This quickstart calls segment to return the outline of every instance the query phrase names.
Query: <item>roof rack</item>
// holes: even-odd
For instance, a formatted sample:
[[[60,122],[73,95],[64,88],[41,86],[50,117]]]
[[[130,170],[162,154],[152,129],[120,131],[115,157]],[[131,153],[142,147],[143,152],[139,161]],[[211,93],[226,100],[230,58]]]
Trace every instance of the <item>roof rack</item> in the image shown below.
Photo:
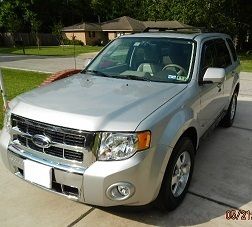
[[[197,27],[189,26],[191,27],[187,26],[189,27],[179,27],[175,28],[163,27],[147,27],[143,32],[159,31],[172,32],[183,31],[184,29],[184,32],[198,32],[202,33],[204,32],[208,32],[208,30],[206,28],[202,27]]]

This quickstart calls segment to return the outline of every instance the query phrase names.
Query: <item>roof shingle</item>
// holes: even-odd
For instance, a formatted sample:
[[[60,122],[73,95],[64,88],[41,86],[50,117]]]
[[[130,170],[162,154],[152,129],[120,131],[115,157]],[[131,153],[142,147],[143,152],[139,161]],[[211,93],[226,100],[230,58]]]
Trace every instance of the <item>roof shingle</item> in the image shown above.
[[[140,32],[144,31],[147,27],[158,28],[166,28],[170,29],[177,28],[190,28],[191,26],[182,23],[178,21],[140,21],[127,16],[125,16],[104,22],[100,24],[96,23],[87,23],[85,22],[66,27],[61,31],[111,31]]]
[[[102,31],[100,24],[96,23],[88,23],[85,22],[77,24],[71,26],[65,27],[64,27],[62,31]]]
[[[127,16],[122,16],[124,17],[116,18],[116,19],[105,22],[101,25],[103,31],[124,31],[139,32],[143,31],[145,28],[144,24],[140,21],[129,17]]]

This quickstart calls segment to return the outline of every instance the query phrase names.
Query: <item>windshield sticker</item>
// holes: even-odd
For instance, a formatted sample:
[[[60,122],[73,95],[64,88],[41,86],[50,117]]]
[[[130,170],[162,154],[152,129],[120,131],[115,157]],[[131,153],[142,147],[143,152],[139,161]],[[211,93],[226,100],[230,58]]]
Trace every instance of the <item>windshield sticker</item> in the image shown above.
[[[168,75],[168,79],[172,79],[176,80],[177,76],[175,75]]]
[[[176,79],[180,81],[186,81],[188,79],[186,77],[182,76],[177,76]]]
[[[135,42],[134,45],[134,47],[140,46],[141,43],[139,42]]]

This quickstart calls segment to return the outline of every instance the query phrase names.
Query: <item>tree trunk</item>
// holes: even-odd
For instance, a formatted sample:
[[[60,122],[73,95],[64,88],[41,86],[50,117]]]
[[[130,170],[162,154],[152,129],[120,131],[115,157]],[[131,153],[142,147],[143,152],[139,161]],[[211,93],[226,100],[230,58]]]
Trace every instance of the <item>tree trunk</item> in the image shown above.
[[[40,40],[39,33],[37,31],[35,35],[36,35],[36,43],[39,51],[40,49]]]
[[[15,48],[16,47],[15,42],[15,33],[14,32],[10,32],[11,42],[12,46]]]

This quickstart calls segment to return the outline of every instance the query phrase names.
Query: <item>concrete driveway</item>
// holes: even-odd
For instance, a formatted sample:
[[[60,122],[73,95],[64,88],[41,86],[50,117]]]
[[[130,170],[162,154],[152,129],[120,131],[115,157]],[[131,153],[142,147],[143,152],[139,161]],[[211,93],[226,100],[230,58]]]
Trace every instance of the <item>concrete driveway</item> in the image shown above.
[[[78,55],[74,60],[74,57],[52,57],[46,56],[24,55],[1,54],[0,55],[0,67],[5,67],[10,68],[27,70],[44,72],[48,73],[52,73],[66,69],[70,69],[75,68],[75,60],[76,62],[76,68],[79,69],[83,69],[84,67],[85,59],[94,57],[97,53],[98,52],[93,52],[95,53],[90,53]]]
[[[241,88],[236,119],[233,127],[227,129],[217,128],[200,144],[200,148],[196,157],[195,169],[192,182],[187,195],[182,205],[172,213],[163,213],[153,208],[141,210],[130,208],[95,208],[82,204],[77,203],[35,187],[23,181],[12,175],[0,165],[0,226],[11,226],[197,226],[251,226],[252,220],[226,220],[225,216],[226,210],[237,209],[249,210],[252,214],[252,98],[252,74],[242,73],[241,80]]]

